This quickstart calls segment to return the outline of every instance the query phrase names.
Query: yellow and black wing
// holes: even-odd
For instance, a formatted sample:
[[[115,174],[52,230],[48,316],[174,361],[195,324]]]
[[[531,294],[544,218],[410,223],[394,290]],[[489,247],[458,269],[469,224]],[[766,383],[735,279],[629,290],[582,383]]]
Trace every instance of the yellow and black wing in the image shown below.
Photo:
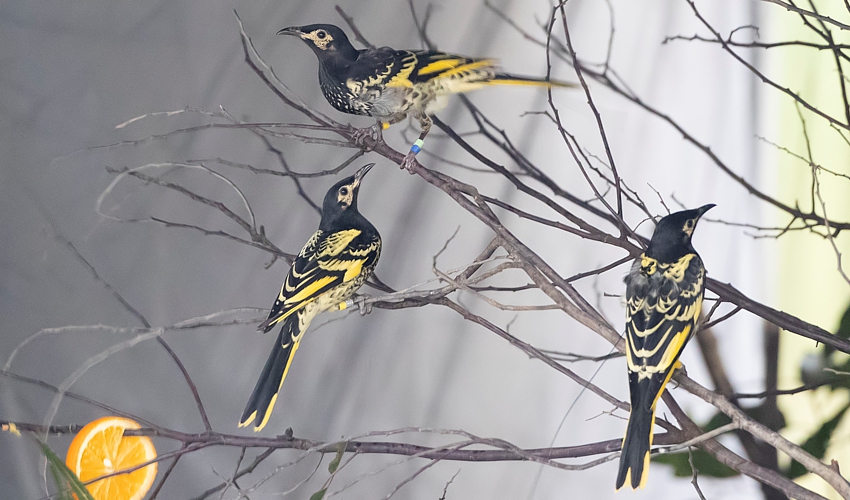
[[[705,271],[701,260],[697,254],[689,253],[673,263],[665,264],[645,255],[636,262],[627,279],[627,295],[626,352],[632,408],[623,447],[617,484],[618,490],[629,478],[632,488],[643,487],[647,476],[656,404],[675,369],[680,355],[692,335],[701,310],[704,290]]]
[[[438,78],[459,76],[485,68],[492,79],[496,62],[492,59],[476,59],[434,51],[419,51],[397,50],[385,47],[363,51],[355,63],[349,69],[348,78],[361,84],[365,87],[383,86],[394,87],[409,87]]]
[[[459,78],[474,74],[479,78],[492,79],[495,75],[495,69],[498,62],[494,59],[477,59],[451,54],[433,51],[410,52],[416,57],[416,63],[413,67],[409,78],[412,83],[420,83],[439,78]]]
[[[487,85],[520,85],[570,87],[576,87],[576,84],[534,77],[523,76],[506,73],[500,70],[498,60],[493,58],[474,58],[434,51],[416,51],[411,53],[415,58],[415,62],[407,79],[414,85],[436,79],[446,80],[455,84],[448,83],[448,89],[453,92],[463,92]]]
[[[376,238],[364,237],[361,229],[348,229],[332,232],[318,231],[310,238],[294,261],[282,285],[278,296],[267,319],[257,328],[267,333],[277,324],[315,300],[324,293],[334,288],[357,278],[363,269],[374,265],[380,250],[380,240]]]
[[[668,372],[674,365],[690,337],[701,310],[703,296],[705,271],[701,260],[697,254],[691,253],[670,264],[659,263],[654,259],[644,256],[640,262],[640,277],[634,278],[627,287],[627,317],[626,330],[629,372],[636,372],[639,379],[656,378],[660,373],[666,382]],[[661,392],[652,399],[657,400]]]
[[[376,264],[380,251],[381,242],[376,232],[368,230],[348,229],[332,232],[317,231],[305,245],[291,266],[267,320],[257,328],[266,332],[281,323],[281,330],[240,420],[239,426],[244,427],[254,423],[254,430],[259,431],[267,424],[278,395],[305,332],[314,315],[347,299],[368,277]]]

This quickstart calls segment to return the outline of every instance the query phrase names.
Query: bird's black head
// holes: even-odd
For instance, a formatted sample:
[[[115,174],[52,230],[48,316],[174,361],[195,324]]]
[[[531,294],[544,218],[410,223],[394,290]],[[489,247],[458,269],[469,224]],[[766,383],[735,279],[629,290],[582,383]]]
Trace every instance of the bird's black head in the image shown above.
[[[663,218],[658,222],[645,255],[663,262],[674,262],[686,254],[695,252],[691,243],[691,238],[698,221],[704,213],[716,205],[708,204],[696,209],[676,212]]]
[[[336,26],[328,24],[314,24],[312,25],[287,27],[277,32],[278,35],[288,35],[299,36],[314,52],[321,61],[334,58],[341,57],[351,60],[356,59],[358,52],[350,42],[343,30]]]
[[[344,179],[338,182],[328,190],[324,199],[322,211],[322,220],[321,224],[322,228],[331,223],[338,220],[352,218],[358,216],[357,203],[358,195],[360,184],[362,179],[374,165],[374,163],[370,163],[359,169],[355,174]]]

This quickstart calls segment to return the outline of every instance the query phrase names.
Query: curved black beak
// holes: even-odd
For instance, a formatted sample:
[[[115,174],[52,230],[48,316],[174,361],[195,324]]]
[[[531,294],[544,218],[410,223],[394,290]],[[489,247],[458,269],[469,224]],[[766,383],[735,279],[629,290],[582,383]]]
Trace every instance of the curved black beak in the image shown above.
[[[712,208],[713,208],[717,205],[715,204],[707,204],[697,209],[698,215],[698,217],[700,217],[706,212]]]
[[[275,33],[278,35],[292,35],[299,36],[303,33],[299,27],[293,26],[291,27],[284,28]]]
[[[359,184],[359,183],[362,179],[371,169],[375,164],[376,163],[369,163],[371,164],[367,164],[362,167],[356,172],[354,176],[355,178],[355,182]]]

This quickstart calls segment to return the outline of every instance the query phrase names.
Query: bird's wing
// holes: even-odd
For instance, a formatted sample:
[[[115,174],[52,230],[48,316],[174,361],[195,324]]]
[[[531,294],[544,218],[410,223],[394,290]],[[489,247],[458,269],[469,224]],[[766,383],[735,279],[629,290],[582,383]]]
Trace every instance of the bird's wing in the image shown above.
[[[389,118],[404,110],[407,95],[413,86],[408,78],[416,62],[416,57],[408,51],[400,51],[385,47],[362,50],[358,58],[347,70],[344,82],[352,101],[352,106],[371,116]]]
[[[487,70],[491,76],[496,63],[495,59],[476,59],[435,51],[419,51],[397,50],[386,47],[363,50],[357,60],[348,71],[350,80],[362,83],[364,87],[409,87],[438,78],[462,77],[474,71]]]
[[[421,83],[439,78],[458,79],[493,77],[497,61],[493,59],[477,59],[435,51],[417,51],[411,53],[415,56],[416,62],[408,78],[414,84]]]
[[[365,89],[378,87],[383,88],[387,86],[411,86],[404,84],[417,62],[415,54],[409,51],[397,50],[387,47],[379,47],[361,51],[356,61],[349,67],[347,75],[349,85],[354,81]]]
[[[284,281],[279,294],[266,321],[257,328],[267,332],[284,319],[316,299],[324,293],[359,276],[365,264],[367,268],[377,259],[376,253],[380,248],[380,241],[375,238],[363,238],[361,229],[346,229],[332,232],[317,231],[305,245],[293,263]]]
[[[688,254],[671,265],[661,264],[649,257],[643,257],[643,267],[651,270],[661,276],[650,276],[644,286],[635,286],[633,281],[627,288],[627,318],[626,331],[628,346],[628,369],[635,373],[638,381],[647,378],[657,379],[657,393],[652,395],[651,406],[658,399],[686,343],[692,335],[701,310],[704,287],[704,268],[697,254]]]

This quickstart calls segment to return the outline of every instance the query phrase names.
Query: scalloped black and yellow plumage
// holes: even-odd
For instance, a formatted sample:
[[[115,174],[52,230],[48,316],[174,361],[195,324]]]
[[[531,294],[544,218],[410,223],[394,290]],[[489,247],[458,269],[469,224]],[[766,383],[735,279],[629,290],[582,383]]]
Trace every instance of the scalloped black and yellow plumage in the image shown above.
[[[254,423],[254,430],[259,431],[267,424],[278,395],[304,334],[315,316],[324,311],[345,308],[344,304],[371,275],[377,263],[381,248],[380,235],[371,223],[360,214],[357,208],[357,200],[361,180],[374,164],[369,164],[357,171],[354,175],[342,180],[329,189],[324,199],[320,226],[304,246],[292,264],[268,317],[257,329],[265,333],[281,323],[281,330],[238,425],[244,427]]]
[[[692,336],[701,312],[705,283],[705,270],[702,260],[691,245],[691,237],[700,217],[715,205],[709,204],[697,209],[676,212],[659,220],[646,252],[636,259],[626,278],[626,353],[631,401],[631,413],[623,442],[616,488],[620,489],[627,481],[633,489],[641,488],[646,484],[657,402],[678,364],[678,360],[687,342]]]
[[[422,142],[432,126],[431,115],[446,105],[447,98],[452,94],[465,92],[492,85],[524,85],[574,87],[574,84],[508,74],[499,71],[496,59],[477,59],[435,51],[397,50],[389,47],[372,48],[357,50],[339,27],[328,24],[315,24],[306,26],[290,27],[280,30],[278,34],[298,36],[309,45],[319,60],[319,81],[322,92],[330,104],[339,111],[350,114],[371,116],[379,120],[382,128],[397,122],[410,114],[419,121],[422,131],[407,160],[411,162],[413,157],[421,148]]]

